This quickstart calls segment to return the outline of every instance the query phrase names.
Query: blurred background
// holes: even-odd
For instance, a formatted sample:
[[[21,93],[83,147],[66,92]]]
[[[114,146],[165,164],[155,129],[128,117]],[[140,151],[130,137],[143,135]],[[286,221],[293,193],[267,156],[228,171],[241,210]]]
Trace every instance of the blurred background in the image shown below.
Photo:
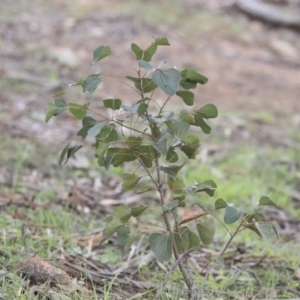
[[[109,45],[113,51],[132,64],[135,60],[129,45],[135,43],[144,49],[157,37],[167,37],[172,47],[160,47],[154,57],[154,65],[165,59],[169,67],[175,66],[181,69],[193,66],[196,70],[209,78],[209,82],[195,91],[195,106],[200,107],[207,103],[214,103],[219,109],[219,117],[212,122],[212,135],[201,135],[202,148],[196,162],[200,166],[195,169],[195,162],[188,164],[184,174],[187,184],[212,178],[218,186],[215,198],[222,197],[229,202],[237,203],[238,209],[254,208],[260,196],[267,195],[283,209],[269,211],[269,217],[278,223],[284,235],[284,242],[293,240],[297,242],[286,247],[276,246],[273,242],[265,243],[253,238],[253,234],[243,235],[238,241],[252,247],[251,252],[263,257],[267,255],[292,260],[286,264],[299,269],[298,247],[300,227],[300,129],[300,0],[130,0],[126,1],[108,0],[0,0],[0,205],[5,208],[2,212],[0,226],[9,230],[7,239],[13,238],[24,220],[36,222],[37,211],[47,202],[56,215],[52,215],[50,210],[41,214],[38,222],[52,223],[59,228],[67,229],[66,237],[78,230],[94,229],[97,225],[102,228],[104,217],[98,218],[98,212],[112,212],[112,206],[134,198],[122,195],[119,179],[100,182],[105,178],[94,161],[91,149],[81,150],[62,170],[57,163],[60,151],[76,135],[81,123],[66,113],[45,123],[46,106],[63,85],[68,91],[68,100],[74,102],[86,97],[79,88],[69,88],[69,84],[100,70],[107,73],[122,75],[131,75],[127,64],[114,54],[91,66],[92,53],[98,46]],[[101,83],[91,99],[119,98],[129,104],[138,99],[132,99],[131,91],[127,86],[108,80]],[[100,257],[105,263],[118,262],[120,255],[105,247]],[[83,217],[61,209],[61,199],[70,201],[72,208],[85,215],[95,212],[94,218]],[[278,280],[290,286],[293,279],[300,282],[284,269]],[[194,200],[213,210],[213,200],[200,196]],[[171,109],[179,111],[183,106],[181,101],[175,99]],[[43,253],[36,239],[32,246],[37,254]],[[257,275],[262,279],[269,265]],[[112,170],[116,179],[122,170]],[[266,286],[263,282],[259,288],[268,286],[269,279],[265,278]],[[216,237],[220,240],[227,234],[223,232]],[[73,246],[66,252],[75,254]],[[289,293],[290,298],[300,293]],[[248,279],[242,283],[248,287]],[[265,291],[260,298],[267,297]],[[152,218],[149,222],[157,222]]]
[[[221,158],[231,155],[233,149],[247,145],[246,149],[240,150],[248,157],[258,158],[259,151],[266,145],[268,155],[276,160],[299,161],[300,89],[300,46],[299,29],[300,1],[292,0],[263,1],[225,0],[172,0],[158,1],[154,0],[126,1],[83,0],[69,1],[20,0],[15,2],[0,0],[0,97],[1,165],[6,166],[1,179],[4,184],[17,185],[16,170],[30,168],[30,174],[37,169],[54,170],[48,167],[56,167],[59,150],[75,135],[80,124],[66,113],[64,118],[54,118],[46,125],[44,121],[46,104],[53,101],[53,96],[62,86],[67,88],[69,100],[78,101],[84,96],[79,89],[68,89],[69,84],[99,70],[109,73],[128,75],[128,65],[113,55],[91,67],[93,49],[101,45],[109,45],[119,56],[134,64],[134,57],[129,47],[133,42],[145,49],[156,37],[167,36],[172,47],[161,47],[154,59],[155,63],[166,59],[169,66],[176,66],[180,69],[192,66],[210,79],[207,85],[199,87],[196,93],[196,107],[211,102],[219,108],[220,116],[214,125],[213,135],[203,138],[202,160],[207,158],[207,153],[222,153]],[[107,80],[102,83],[93,95],[93,99],[120,98],[125,102],[132,103],[131,90],[126,86]],[[79,167],[88,166],[89,161],[85,157],[86,151],[75,165]],[[178,101],[178,111],[182,106],[182,102]]]

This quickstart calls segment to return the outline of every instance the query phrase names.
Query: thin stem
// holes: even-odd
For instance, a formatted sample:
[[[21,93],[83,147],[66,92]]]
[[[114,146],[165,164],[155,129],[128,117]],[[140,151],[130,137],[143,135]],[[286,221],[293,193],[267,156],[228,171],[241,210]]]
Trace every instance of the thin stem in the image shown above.
[[[125,59],[121,56],[117,54],[114,52],[113,54],[117,56],[126,63],[136,72],[138,71],[133,67],[134,66],[130,63]]]
[[[140,91],[139,91],[130,85],[120,80],[113,78],[104,77],[104,79],[108,80],[117,81],[129,87],[139,94],[140,95],[141,95]]]
[[[169,95],[168,97],[160,109],[158,116],[161,114],[164,107],[171,98]]]

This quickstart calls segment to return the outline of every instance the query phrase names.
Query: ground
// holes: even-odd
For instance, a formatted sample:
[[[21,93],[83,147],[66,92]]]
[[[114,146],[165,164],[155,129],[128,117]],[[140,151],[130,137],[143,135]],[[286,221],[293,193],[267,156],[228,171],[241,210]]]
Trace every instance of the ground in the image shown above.
[[[282,208],[268,211],[269,217],[279,224],[282,236],[280,240],[262,241],[250,234],[241,235],[231,247],[228,261],[223,269],[213,264],[200,280],[200,292],[208,298],[223,297],[242,299],[269,298],[275,297],[288,298],[299,298],[299,258],[296,254],[299,246],[299,212],[300,84],[300,48],[299,31],[286,28],[275,27],[257,20],[250,19],[232,5],[224,6],[222,1],[179,1],[95,1],[91,0],[69,1],[32,1],[20,0],[16,6],[5,0],[0,5],[0,78],[0,136],[1,146],[0,169],[0,192],[2,243],[0,250],[1,280],[0,299],[15,299],[16,295],[27,297],[41,293],[55,300],[55,293],[65,292],[54,287],[46,291],[35,277],[30,283],[11,271],[35,254],[54,264],[58,269],[45,268],[54,272],[64,271],[73,278],[91,277],[99,296],[105,294],[106,299],[125,299],[149,290],[162,281],[170,266],[160,264],[146,250],[142,242],[133,249],[129,258],[121,259],[113,240],[104,247],[97,247],[104,224],[104,219],[118,203],[137,204],[148,199],[120,190],[119,169],[109,175],[99,170],[88,149],[79,154],[63,169],[57,166],[58,153],[72,138],[79,128],[79,123],[70,117],[56,118],[45,124],[45,108],[59,88],[99,70],[108,73],[126,75],[131,71],[124,59],[133,65],[135,59],[129,47],[133,41],[143,49],[152,42],[154,37],[167,36],[172,47],[161,47],[154,59],[154,65],[166,60],[168,66],[175,66],[180,69],[192,66],[210,79],[208,83],[196,90],[196,107],[211,102],[219,108],[219,117],[212,125],[212,135],[203,137],[201,153],[197,161],[199,170],[188,166],[185,175],[187,181],[213,179],[218,183],[217,196],[239,204],[240,209],[250,209],[260,196],[267,194]],[[106,80],[95,93],[93,99],[120,98],[130,105],[131,89],[114,81]],[[196,272],[203,274],[201,269],[225,242],[221,230],[214,244],[191,257],[197,263]],[[116,54],[92,66],[92,50],[101,45],[110,45]],[[74,289],[83,297],[90,299],[93,290],[90,282],[84,284],[79,281],[73,290],[68,286],[69,296],[74,300]],[[141,230],[147,232],[157,219],[153,216],[140,220]],[[174,272],[168,292],[180,289],[180,275]],[[81,94],[74,88],[69,91],[69,99],[80,101]],[[202,204],[211,209],[211,200],[202,198]],[[174,110],[180,109],[182,105],[178,98]],[[141,267],[141,260],[146,261],[147,267]],[[287,1],[277,1],[280,6]],[[264,274],[266,267],[270,273]]]

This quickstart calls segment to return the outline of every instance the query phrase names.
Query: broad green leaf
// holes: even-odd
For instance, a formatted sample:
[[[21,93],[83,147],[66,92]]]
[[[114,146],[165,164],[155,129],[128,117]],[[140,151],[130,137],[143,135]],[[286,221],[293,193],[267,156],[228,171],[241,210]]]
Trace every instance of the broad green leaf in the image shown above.
[[[150,62],[157,49],[157,45],[153,44],[149,46],[146,50],[142,50],[139,46],[134,43],[131,44],[131,49],[135,55],[136,56],[136,60],[143,60],[146,62]]]
[[[123,226],[118,228],[117,233],[117,241],[120,246],[124,246],[126,243],[128,239],[130,234],[130,230],[129,226],[125,225]]]
[[[186,75],[186,77],[190,80],[198,83],[203,84],[207,83],[208,80],[209,79],[204,76],[197,72],[196,72],[194,68],[188,68]]]
[[[105,122],[101,122],[103,123],[98,123],[91,127],[89,129],[87,132],[88,135],[91,136],[97,136],[101,130],[105,125]]]
[[[131,214],[133,217],[137,217],[138,216],[145,211],[148,207],[146,207],[142,205],[141,205],[137,207],[132,207],[131,210]]]
[[[187,91],[177,91],[176,94],[178,96],[183,100],[186,105],[191,106],[194,104],[194,93]]]
[[[193,247],[198,247],[200,243],[200,240],[198,235],[192,231],[188,230],[189,238],[189,245],[188,249],[195,248]]]
[[[134,174],[124,173],[123,176],[123,181],[122,188],[125,190],[130,190],[134,189],[137,184],[141,178]]]
[[[62,151],[60,155],[59,161],[59,165],[61,166],[63,162],[63,161],[68,149],[71,142],[66,145],[68,146],[65,146],[65,147]]]
[[[137,146],[141,145],[142,141],[142,137],[136,136],[129,136],[127,139],[127,144],[132,148],[136,147]]]
[[[156,53],[157,49],[157,45],[153,44],[147,48],[143,53],[143,57],[142,59],[146,62],[150,62],[154,54]]]
[[[200,127],[205,134],[209,134],[211,131],[211,129],[209,125],[208,126],[206,122],[205,122],[200,114],[194,114],[194,118],[196,125],[196,126]]]
[[[265,196],[264,196],[260,198],[259,202],[259,206],[277,206],[269,197]]]
[[[153,252],[155,255],[161,262],[170,260],[172,253],[173,241],[172,234],[170,233],[160,234],[162,233],[151,233],[149,237],[149,241],[150,247]]]
[[[69,147],[70,143],[62,150],[59,160],[59,165],[66,164],[70,157],[74,155],[78,150],[82,148],[82,146],[80,145],[74,145],[73,147]],[[64,157],[67,156],[65,161],[63,164]]]
[[[170,176],[168,176],[168,185],[171,190],[175,195],[178,194],[182,194],[183,192],[184,187],[185,187],[184,183],[182,179],[178,177],[174,178]]]
[[[144,93],[148,93],[152,91],[157,88],[157,85],[153,82],[151,78],[142,78],[142,79],[134,77],[128,76],[126,76],[126,78],[134,82],[135,86],[139,91]]]
[[[172,68],[165,71],[157,70],[157,71],[152,77],[152,81],[160,87],[167,95],[171,96],[175,94],[177,90],[177,87],[179,83],[180,79],[180,72],[174,68]]]
[[[155,69],[154,67],[149,64],[150,63],[143,61],[145,60],[138,60],[138,63],[139,67],[149,70],[151,70]]]
[[[166,160],[171,163],[177,162],[178,160],[178,156],[173,147],[170,147],[168,150],[166,157]]]
[[[84,82],[83,78],[80,78],[80,80],[74,83],[72,83],[71,82],[70,87],[77,86],[83,86],[83,82]]]
[[[119,206],[115,207],[113,214],[113,218],[116,219],[120,220],[122,223],[126,223],[131,217],[131,214],[129,209],[124,205],[117,205]]]
[[[144,115],[148,108],[148,104],[144,103],[140,103],[140,104],[137,111],[138,115],[139,116],[140,116]]]
[[[160,166],[159,169],[170,176],[174,178],[176,177],[178,173],[182,168],[185,164],[184,162],[182,165],[176,165],[164,166]]]
[[[207,245],[211,243],[212,243],[215,232],[215,228],[214,221],[212,218],[209,218],[204,221],[200,220],[198,224],[197,222],[197,230],[199,234],[200,238],[203,243],[203,244]]]
[[[93,74],[89,76],[83,81],[82,88],[83,86],[83,92],[87,91],[91,94],[93,93],[98,86],[102,80],[102,78],[99,78],[99,74]]]
[[[137,159],[137,158],[129,149],[125,148],[112,147],[107,150],[107,157],[109,157],[109,160],[111,164],[115,167],[117,167],[121,165],[122,163],[127,162],[133,161]]]
[[[117,110],[121,108],[122,103],[120,99],[105,99],[104,101],[103,99],[104,107],[109,108],[111,108],[113,110]]]
[[[139,46],[134,43],[131,44],[131,49],[135,55],[136,56],[136,60],[141,60],[143,56],[143,51]]]
[[[58,98],[56,99],[55,100],[55,106],[59,107],[60,108],[67,108],[68,106],[67,102],[62,98]]]
[[[46,124],[60,109],[60,108],[56,106],[56,105],[52,103],[48,103],[47,106],[46,116],[45,120]]]
[[[255,222],[255,225],[256,227],[263,239],[266,239],[264,240],[271,238],[273,235],[273,223],[271,222],[265,222],[261,223]]]
[[[96,48],[93,53],[93,60],[92,64],[94,64],[98,61],[111,54],[112,52],[110,47],[108,46],[101,46],[97,48]]]
[[[103,159],[108,148],[109,144],[99,141],[97,143],[97,147],[95,152],[98,162],[99,166],[100,164],[100,167],[103,161]]]
[[[174,126],[174,134],[178,137],[180,138],[183,135],[189,130],[190,126],[187,122],[181,121],[175,121]]]
[[[82,128],[78,131],[77,135],[82,137],[84,140],[88,134],[89,129],[93,127],[97,122],[96,120],[89,116],[87,116],[82,119]]]
[[[215,191],[217,187],[216,183],[215,182],[211,180],[207,180],[200,184],[197,184],[196,187],[193,192],[197,193],[198,192],[202,192],[202,191],[206,193],[211,197],[214,196]]]
[[[100,140],[104,142],[109,143],[116,141],[118,141],[118,134],[115,128],[115,123],[114,125],[113,123],[108,126],[105,125],[101,130],[99,134],[96,137],[97,140]]]
[[[218,111],[215,105],[211,104],[207,104],[200,108],[200,109],[195,111],[195,113],[200,115],[201,117],[206,119],[215,118],[218,116]]]
[[[170,45],[168,39],[165,37],[159,37],[161,38],[156,38],[154,42],[153,43],[153,44],[158,46],[160,45],[164,46],[168,46]]]
[[[156,156],[155,149],[152,147],[154,146],[146,145],[140,145],[136,147],[135,146],[133,150],[136,156],[137,155],[139,157],[146,168],[151,168],[152,166],[153,160],[154,160]]]
[[[82,119],[86,116],[87,110],[87,106],[85,105],[80,105],[76,103],[69,103],[69,109],[70,113],[72,113],[76,119]]]
[[[176,246],[178,253],[181,254],[188,250],[189,248],[189,231],[187,226],[183,226],[179,228],[179,231],[181,232],[174,232],[173,236],[174,238],[174,242]]]
[[[224,221],[227,224],[231,224],[235,223],[238,219],[244,215],[244,213],[231,206],[227,205],[225,210]]]
[[[152,143],[151,143],[154,148],[161,154],[165,156],[167,153],[167,140],[161,140],[163,141],[158,141],[156,142],[152,141]]]
[[[106,225],[104,229],[103,236],[103,240],[100,242],[103,243],[108,238],[116,232],[117,232],[118,229],[123,226],[123,223],[119,220],[121,219],[115,218],[110,218]]]
[[[227,203],[221,198],[220,198],[216,200],[215,205],[215,210],[222,209],[227,207]]]
[[[199,152],[200,142],[199,138],[195,134],[191,133],[192,134],[188,134],[183,140],[182,138],[182,143],[183,143],[179,150],[183,151],[186,154],[189,159],[194,159],[195,157]]]

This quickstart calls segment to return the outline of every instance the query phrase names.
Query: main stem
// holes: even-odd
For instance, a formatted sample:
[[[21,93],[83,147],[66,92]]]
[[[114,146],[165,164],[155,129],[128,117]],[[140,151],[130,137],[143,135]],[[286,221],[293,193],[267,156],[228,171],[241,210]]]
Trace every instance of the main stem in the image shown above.
[[[179,261],[178,266],[186,284],[188,288],[188,299],[191,299],[192,295],[193,285],[182,262],[179,258],[179,254],[175,243],[173,243],[173,251],[176,261]],[[162,190],[162,186],[159,168],[159,162],[157,158],[155,161],[157,173],[157,177],[158,189],[160,196],[160,200],[162,208],[163,214],[163,216],[167,229],[168,232],[172,232],[171,226],[167,215],[164,211],[163,207],[165,204],[164,198],[164,194]]]

